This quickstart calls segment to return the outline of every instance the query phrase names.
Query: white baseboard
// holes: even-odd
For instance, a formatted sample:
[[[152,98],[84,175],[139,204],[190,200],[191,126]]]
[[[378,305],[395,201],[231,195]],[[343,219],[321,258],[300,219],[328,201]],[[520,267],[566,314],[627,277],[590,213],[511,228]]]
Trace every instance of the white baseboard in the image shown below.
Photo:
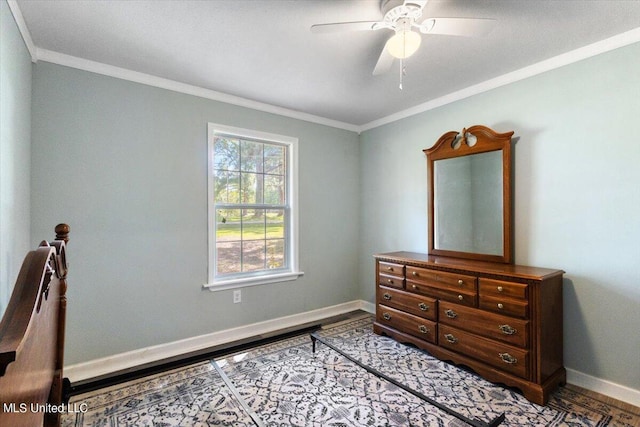
[[[602,394],[613,398],[636,406],[640,406],[640,390],[638,390],[599,378],[591,376],[581,372],[571,369],[566,369],[567,373],[567,382],[574,385]]]
[[[315,322],[330,317],[343,314],[360,309],[371,313],[375,312],[373,303],[360,300],[345,303],[306,312],[251,324],[159,345],[148,347],[76,364],[64,366],[64,376],[69,378],[72,383],[93,378],[169,358],[256,336],[270,333],[311,322]]]
[[[360,300],[361,305],[360,309],[367,312],[375,315],[375,304],[368,301],[364,301]]]

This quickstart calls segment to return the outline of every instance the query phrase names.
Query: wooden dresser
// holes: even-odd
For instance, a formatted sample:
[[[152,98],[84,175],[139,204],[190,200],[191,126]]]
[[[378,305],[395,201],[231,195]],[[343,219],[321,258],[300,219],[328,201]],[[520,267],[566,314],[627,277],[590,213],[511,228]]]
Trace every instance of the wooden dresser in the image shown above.
[[[520,389],[528,400],[544,406],[552,390],[566,382],[566,374],[563,364],[563,322],[562,283],[563,271],[558,270],[429,255],[409,252],[395,252],[375,255],[377,288],[375,332],[424,349],[437,358],[468,366],[487,380]]]

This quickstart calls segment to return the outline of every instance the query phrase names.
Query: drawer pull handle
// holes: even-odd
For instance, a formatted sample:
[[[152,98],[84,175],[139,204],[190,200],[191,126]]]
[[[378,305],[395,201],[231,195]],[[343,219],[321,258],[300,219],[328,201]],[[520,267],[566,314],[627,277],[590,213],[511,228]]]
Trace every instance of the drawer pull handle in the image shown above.
[[[419,329],[419,331],[423,334],[427,334],[429,331],[427,327],[423,325],[420,325],[418,329]]]
[[[503,288],[502,286],[498,286],[497,289],[498,292],[503,292]]]
[[[458,342],[458,339],[454,336],[451,334],[445,334],[444,336],[446,340],[450,343],[454,344]]]
[[[462,286],[464,285],[464,281],[461,279],[459,279],[458,282],[459,285]]]
[[[416,277],[419,276],[419,273],[415,271],[414,272],[413,270],[412,275]]]
[[[391,319],[391,315],[390,314],[385,312],[382,316],[385,320],[389,321]]]
[[[450,309],[449,309],[445,311],[445,314],[447,317],[452,319],[457,317],[457,313]]]
[[[417,285],[413,284],[412,287],[414,290],[417,289]]]
[[[501,303],[498,303],[497,305],[498,309],[503,309],[504,307],[505,306]]]
[[[384,293],[383,296],[384,299],[387,300],[391,300],[392,296],[392,295],[388,293]]]
[[[386,281],[390,284],[393,284],[395,282],[391,279],[389,279]]]
[[[462,301],[464,299],[463,295],[459,294],[461,295],[458,295],[458,299]]]
[[[518,359],[512,356],[508,353],[499,353],[499,355],[501,359],[504,363],[511,364],[516,364],[518,360]]]
[[[419,309],[422,311],[427,311],[429,308],[429,306],[422,302],[423,303],[418,304]]]
[[[518,332],[517,331],[516,329],[507,324],[503,324],[505,325],[499,325],[499,327],[498,327],[501,332],[506,335],[513,335]]]

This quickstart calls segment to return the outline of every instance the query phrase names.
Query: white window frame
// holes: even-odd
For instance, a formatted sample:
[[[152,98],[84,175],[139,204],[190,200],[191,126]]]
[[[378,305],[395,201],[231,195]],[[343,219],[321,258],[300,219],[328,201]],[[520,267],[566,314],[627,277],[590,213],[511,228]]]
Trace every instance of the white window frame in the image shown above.
[[[298,241],[298,138],[212,123],[208,123],[208,279],[208,283],[203,286],[212,291],[218,291],[294,280],[305,273],[299,271]],[[213,157],[215,136],[221,134],[241,138],[281,144],[287,146],[287,183],[289,212],[288,225],[288,233],[285,233],[288,240],[288,250],[289,268],[284,271],[281,270],[275,273],[271,273],[267,270],[263,272],[249,274],[245,277],[223,278],[216,278],[215,270],[216,244],[216,225],[214,183],[214,164]]]

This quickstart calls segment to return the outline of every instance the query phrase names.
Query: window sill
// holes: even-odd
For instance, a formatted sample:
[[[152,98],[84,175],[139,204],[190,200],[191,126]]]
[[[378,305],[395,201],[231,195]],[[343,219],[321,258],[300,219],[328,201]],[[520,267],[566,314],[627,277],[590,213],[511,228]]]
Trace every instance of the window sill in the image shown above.
[[[304,272],[299,271],[297,272],[291,272],[266,276],[236,279],[222,280],[209,284],[204,284],[203,287],[208,289],[213,292],[234,289],[282,282],[295,280],[304,274]]]

